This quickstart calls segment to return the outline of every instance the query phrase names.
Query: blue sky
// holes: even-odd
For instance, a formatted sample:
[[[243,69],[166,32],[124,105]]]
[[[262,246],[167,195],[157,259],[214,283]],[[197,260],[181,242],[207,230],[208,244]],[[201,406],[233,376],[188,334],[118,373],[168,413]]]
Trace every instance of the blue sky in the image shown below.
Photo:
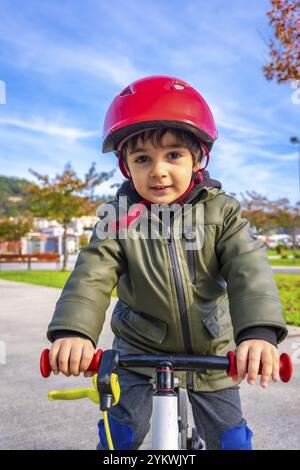
[[[114,154],[101,154],[102,125],[106,109],[115,95],[131,82],[148,75],[171,75],[189,82],[202,94],[212,109],[220,135],[213,149],[208,169],[213,177],[221,181],[225,190],[237,193],[254,190],[271,198],[288,197],[292,203],[298,199],[298,159],[296,146],[292,146],[289,141],[291,135],[300,135],[300,100],[291,99],[297,92],[290,84],[278,85],[275,81],[267,82],[261,71],[268,58],[267,43],[271,33],[266,12],[271,9],[269,0],[217,0],[206,1],[152,0],[88,0],[84,2],[77,0],[1,0],[0,47],[0,79],[6,84],[6,104],[0,104],[0,174],[34,179],[27,169],[32,168],[40,173],[52,176],[61,171],[68,161],[82,177],[94,160],[99,171],[109,171],[117,166]],[[98,194],[114,194],[116,189],[109,186],[124,181],[118,169],[113,178],[99,187]]]

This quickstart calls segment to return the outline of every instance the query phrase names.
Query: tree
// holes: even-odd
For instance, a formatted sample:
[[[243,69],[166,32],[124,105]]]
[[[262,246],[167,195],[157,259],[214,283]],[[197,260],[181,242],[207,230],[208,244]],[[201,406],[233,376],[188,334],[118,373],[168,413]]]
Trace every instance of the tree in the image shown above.
[[[270,52],[269,50],[270,61],[267,65],[263,67],[263,72],[268,81],[276,78],[278,83],[300,79],[300,0],[270,0],[274,8],[266,14],[270,17],[269,23],[274,29],[274,38],[269,41]]]
[[[27,189],[29,181],[19,178],[14,177],[0,176],[0,217],[24,217],[29,215],[26,207]]]
[[[292,236],[293,246],[292,245],[293,255],[295,255],[294,251],[296,247],[296,230],[300,225],[300,206],[298,202],[295,206],[291,205],[288,198],[283,198],[278,200],[271,203],[272,207],[272,218],[274,223],[278,226],[282,228],[286,228]]]
[[[241,195],[241,202],[242,214],[249,222],[251,226],[255,228],[258,234],[261,234],[267,231],[273,221],[271,215],[270,206],[270,202],[267,197],[262,196],[254,191],[246,191],[247,198],[242,192]]]
[[[251,192],[247,191],[247,198],[241,192],[242,200],[241,199],[242,215],[249,220],[250,225],[256,228],[257,233],[261,234],[275,228],[286,229],[291,234],[293,242],[293,251],[296,249],[296,230],[300,225],[300,205],[298,202],[295,206],[290,203],[288,198],[282,198],[271,202],[267,197],[262,196],[254,191]]]
[[[65,271],[67,265],[68,255],[66,246],[67,236],[67,228],[73,218],[96,213],[96,209],[100,201],[94,195],[94,188],[113,176],[115,170],[98,174],[96,172],[94,162],[86,175],[84,179],[80,179],[72,168],[70,163],[66,164],[62,175],[57,174],[50,182],[49,176],[40,174],[32,169],[28,170],[40,181],[41,186],[34,183],[30,184],[28,189],[29,193],[29,201],[30,211],[36,216],[45,218],[55,220],[63,225],[63,264],[62,271]]]
[[[18,241],[30,231],[33,227],[33,222],[32,217],[25,217],[23,218],[20,217],[16,218],[4,218],[0,220],[0,241]],[[21,255],[21,248],[20,253]]]

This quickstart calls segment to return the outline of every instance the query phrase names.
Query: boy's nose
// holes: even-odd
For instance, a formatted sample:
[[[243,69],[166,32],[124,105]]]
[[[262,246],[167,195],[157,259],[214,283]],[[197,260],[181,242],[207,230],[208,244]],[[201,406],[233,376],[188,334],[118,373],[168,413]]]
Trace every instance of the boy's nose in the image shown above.
[[[151,169],[151,176],[153,177],[157,177],[157,176],[161,177],[168,174],[166,168],[163,163],[158,163],[154,165],[153,166]]]

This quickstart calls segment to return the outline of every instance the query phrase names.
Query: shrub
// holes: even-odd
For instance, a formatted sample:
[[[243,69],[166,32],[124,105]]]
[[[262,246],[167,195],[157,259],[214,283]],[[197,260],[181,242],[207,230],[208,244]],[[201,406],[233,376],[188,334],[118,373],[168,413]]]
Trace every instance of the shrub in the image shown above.
[[[278,243],[277,247],[276,245],[276,250],[279,255],[283,255],[285,254],[285,250],[287,249],[286,245],[283,243]]]

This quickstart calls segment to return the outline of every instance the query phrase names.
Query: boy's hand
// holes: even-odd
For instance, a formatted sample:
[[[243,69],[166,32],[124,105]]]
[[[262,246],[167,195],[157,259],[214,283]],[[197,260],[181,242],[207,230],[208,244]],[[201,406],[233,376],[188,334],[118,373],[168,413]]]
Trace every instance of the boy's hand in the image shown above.
[[[77,337],[69,337],[67,338],[62,338],[54,341],[49,353],[49,360],[50,366],[54,373],[54,374],[58,374],[60,370],[65,375],[69,377],[71,375],[78,376],[83,371],[86,378],[94,375],[94,372],[85,372],[87,369],[94,355],[95,349],[91,341],[90,340]]]
[[[238,373],[233,376],[233,381],[238,381],[238,379],[244,379],[248,373],[247,381],[251,385],[255,383],[261,361],[263,365],[260,384],[263,388],[267,388],[271,375],[274,382],[278,382],[280,380],[279,375],[279,354],[277,348],[268,342],[263,340],[258,340],[254,339],[244,341],[236,348],[235,353],[236,353],[237,369]],[[248,370],[247,367],[247,360],[248,364]]]

